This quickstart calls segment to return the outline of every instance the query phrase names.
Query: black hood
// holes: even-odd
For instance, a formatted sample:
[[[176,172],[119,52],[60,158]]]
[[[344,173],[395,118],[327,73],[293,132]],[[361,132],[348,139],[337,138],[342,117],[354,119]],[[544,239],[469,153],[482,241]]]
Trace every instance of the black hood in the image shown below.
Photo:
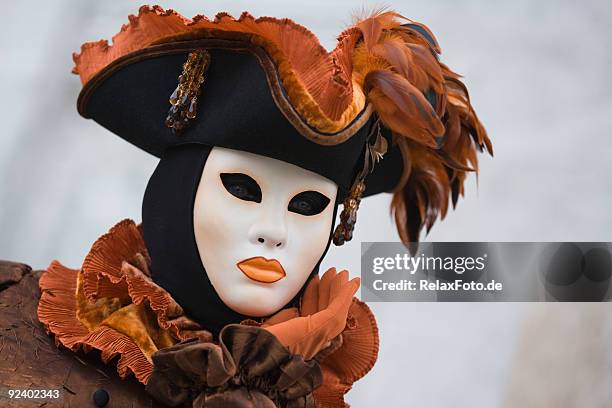
[[[193,210],[197,190],[204,167],[212,147],[199,144],[178,146],[168,149],[162,157],[147,186],[143,200],[142,217],[145,242],[152,261],[151,269],[153,280],[170,293],[190,317],[194,319],[216,335],[224,325],[236,323],[252,316],[244,316],[234,311],[224,304],[211,283],[201,260],[195,238],[193,222]],[[328,249],[334,227],[333,222],[327,245],[323,255],[313,270],[307,282],[318,273],[320,263]],[[305,287],[300,292],[284,307],[295,305]],[[334,221],[338,207],[336,202],[334,210]]]

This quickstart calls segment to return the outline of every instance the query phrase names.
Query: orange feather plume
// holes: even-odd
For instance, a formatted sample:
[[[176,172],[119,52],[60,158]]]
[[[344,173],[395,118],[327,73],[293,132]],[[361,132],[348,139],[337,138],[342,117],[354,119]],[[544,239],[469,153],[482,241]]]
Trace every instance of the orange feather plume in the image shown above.
[[[393,191],[391,211],[395,219],[401,240],[413,249],[423,228],[428,232],[438,218],[442,219],[446,216],[450,202],[454,208],[460,196],[464,194],[464,181],[468,171],[478,172],[477,151],[485,150],[492,155],[492,145],[470,102],[467,88],[460,80],[460,76],[439,61],[440,48],[434,36],[426,26],[411,21],[394,12],[377,11],[371,16],[357,23],[357,27],[361,30],[363,41],[357,43],[353,53],[353,65],[355,77],[363,84],[364,93],[382,122],[392,133],[394,142],[401,151],[404,168],[399,182]]]

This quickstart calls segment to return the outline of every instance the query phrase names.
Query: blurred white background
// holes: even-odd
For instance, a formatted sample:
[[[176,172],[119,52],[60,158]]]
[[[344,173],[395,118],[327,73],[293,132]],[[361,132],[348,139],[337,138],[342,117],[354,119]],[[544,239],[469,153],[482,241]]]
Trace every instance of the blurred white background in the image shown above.
[[[473,177],[457,210],[435,226],[427,241],[612,241],[612,108],[612,5],[606,1],[534,1],[492,2],[484,0],[460,1],[388,1],[384,3],[341,0],[263,1],[175,1],[160,4],[189,16],[227,11],[237,17],[244,9],[257,16],[289,17],[311,29],[328,49],[335,47],[335,37],[351,22],[351,13],[384,5],[429,26],[443,46],[442,60],[464,76],[474,105],[493,142],[496,158],[482,157],[478,189]],[[24,262],[42,269],[54,258],[71,267],[78,267],[93,241],[123,217],[140,220],[141,198],[157,161],[76,113],[76,101],[81,82],[71,73],[71,55],[84,42],[113,37],[130,13],[137,13],[140,1],[59,1],[3,1],[0,49],[2,98],[0,102],[1,133],[0,152],[0,258]],[[402,304],[372,304],[381,330],[381,353],[375,369],[348,394],[354,407],[476,407],[517,406],[510,396],[521,391],[515,372],[521,361],[527,330],[537,343],[539,334],[529,325],[535,312],[545,323],[563,319],[568,310],[555,305],[406,303]],[[359,241],[398,241],[389,213],[389,196],[380,196],[362,202],[355,239],[348,245],[331,250],[323,266],[346,268],[359,275]],[[573,349],[576,340],[553,336],[557,350]],[[571,312],[580,320],[581,308],[572,304]],[[601,378],[592,380],[591,388],[603,383]],[[595,305],[598,314],[608,305]],[[610,344],[600,351],[609,356]],[[582,328],[588,335],[593,325]],[[569,401],[570,406],[588,406]]]

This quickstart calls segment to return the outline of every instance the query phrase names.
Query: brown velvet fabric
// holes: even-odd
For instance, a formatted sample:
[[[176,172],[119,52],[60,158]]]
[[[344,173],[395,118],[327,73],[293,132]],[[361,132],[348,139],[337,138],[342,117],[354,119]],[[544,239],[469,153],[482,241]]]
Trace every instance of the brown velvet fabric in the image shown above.
[[[99,389],[104,389],[110,396],[109,408],[151,408],[155,406],[142,385],[134,378],[121,379],[114,366],[104,364],[97,353],[76,355],[65,347],[57,348],[52,337],[47,336],[44,328],[37,320],[37,308],[40,297],[39,280],[42,270],[34,271],[27,265],[0,260],[0,305],[9,306],[0,308],[0,383],[4,389],[60,389],[61,397],[57,399],[36,400],[18,399],[9,399],[5,390],[0,398],[0,407],[7,408],[40,407],[51,408],[93,408],[92,395]]]
[[[228,325],[220,332],[220,345],[200,341],[196,339],[187,340],[176,345],[159,351],[153,355],[154,369],[146,388],[149,393],[159,401],[172,407],[188,405],[195,407],[316,407],[312,392],[322,384],[322,373],[317,360],[304,361],[301,356],[291,354],[269,331],[258,327],[241,325]]]

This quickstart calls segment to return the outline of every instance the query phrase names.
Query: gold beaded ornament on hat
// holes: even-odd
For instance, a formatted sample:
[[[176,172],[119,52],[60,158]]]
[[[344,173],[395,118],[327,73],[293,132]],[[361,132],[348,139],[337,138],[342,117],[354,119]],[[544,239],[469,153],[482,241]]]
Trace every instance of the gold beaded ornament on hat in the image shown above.
[[[189,53],[186,61],[183,65],[183,69],[182,74],[178,77],[179,82],[177,87],[172,94],[169,99],[171,105],[165,122],[167,127],[171,128],[175,133],[179,133],[188,125],[191,120],[195,119],[197,112],[197,100],[203,83],[205,79],[204,75],[210,64],[210,53],[204,49],[200,49]]]

